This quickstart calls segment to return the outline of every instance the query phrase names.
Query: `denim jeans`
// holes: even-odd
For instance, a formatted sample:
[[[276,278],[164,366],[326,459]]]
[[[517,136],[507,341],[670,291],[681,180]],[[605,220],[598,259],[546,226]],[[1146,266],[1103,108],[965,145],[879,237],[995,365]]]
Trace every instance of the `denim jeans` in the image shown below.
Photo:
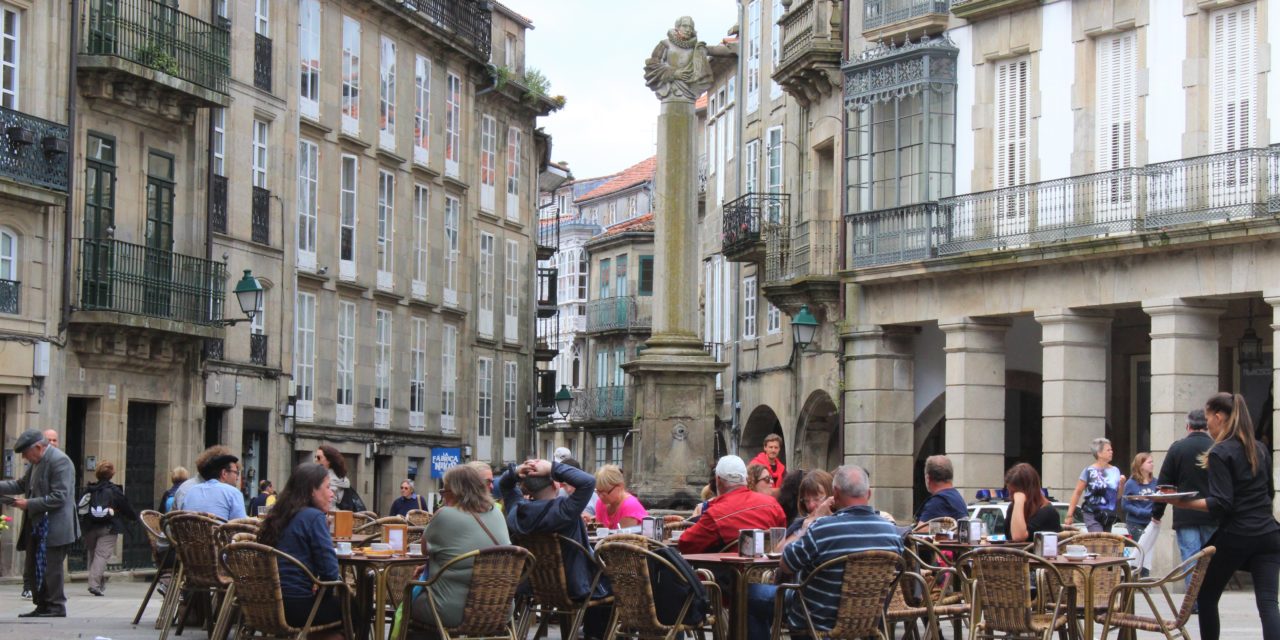
[[[1185,561],[1204,547],[1217,529],[1217,525],[1196,525],[1175,529],[1176,536],[1182,561]],[[1189,573],[1185,579],[1186,587],[1190,586],[1191,575]]]
[[[767,640],[771,637],[775,608],[775,594],[777,589],[775,585],[767,584],[749,584],[747,596],[748,622],[748,640]]]

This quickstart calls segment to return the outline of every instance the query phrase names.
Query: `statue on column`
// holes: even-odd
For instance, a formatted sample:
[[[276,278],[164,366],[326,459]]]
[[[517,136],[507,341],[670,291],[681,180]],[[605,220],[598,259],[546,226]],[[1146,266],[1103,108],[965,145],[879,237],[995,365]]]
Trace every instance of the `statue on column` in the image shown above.
[[[708,47],[704,42],[698,41],[693,19],[688,16],[682,16],[677,20],[673,29],[668,30],[666,38],[655,47],[644,68],[646,85],[662,100],[672,99],[693,101],[710,87],[713,79],[709,56],[733,56],[732,50],[720,45]]]

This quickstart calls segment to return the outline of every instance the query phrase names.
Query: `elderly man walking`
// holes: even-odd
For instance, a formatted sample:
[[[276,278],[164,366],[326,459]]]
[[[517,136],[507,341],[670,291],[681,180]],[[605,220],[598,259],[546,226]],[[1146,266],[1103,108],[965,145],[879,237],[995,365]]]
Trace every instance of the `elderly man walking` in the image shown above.
[[[71,545],[81,536],[74,497],[75,473],[71,460],[60,450],[52,445],[41,431],[30,428],[18,437],[13,450],[31,464],[21,479],[0,482],[0,495],[21,495],[13,500],[13,505],[25,511],[32,527],[26,554],[26,566],[35,576],[33,597],[36,608],[18,617],[65,617],[64,562]]]

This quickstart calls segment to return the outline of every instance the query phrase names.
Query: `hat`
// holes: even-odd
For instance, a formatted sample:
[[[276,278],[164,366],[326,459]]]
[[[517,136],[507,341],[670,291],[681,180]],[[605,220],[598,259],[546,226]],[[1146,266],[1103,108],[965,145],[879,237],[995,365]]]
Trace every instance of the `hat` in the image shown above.
[[[745,463],[740,457],[732,455],[728,455],[719,459],[715,469],[715,476],[733,484],[745,484],[747,471]]]
[[[572,452],[568,449],[564,447],[558,447],[554,452],[553,457],[555,462],[562,462],[566,459],[572,456]]]
[[[45,440],[42,431],[35,429],[28,429],[19,435],[14,446],[14,451],[19,454],[23,453],[26,449]]]

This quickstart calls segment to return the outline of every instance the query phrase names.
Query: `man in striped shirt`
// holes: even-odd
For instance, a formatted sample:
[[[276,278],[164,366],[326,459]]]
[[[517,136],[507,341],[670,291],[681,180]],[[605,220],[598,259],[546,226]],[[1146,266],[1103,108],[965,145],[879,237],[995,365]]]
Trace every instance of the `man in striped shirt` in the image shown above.
[[[878,515],[870,505],[871,491],[867,472],[856,464],[838,467],[833,474],[834,495],[832,515],[820,518],[801,530],[799,537],[784,549],[778,573],[780,578],[788,578],[795,573],[802,581],[822,563],[850,553],[871,550],[888,550],[901,554],[903,550],[902,538],[895,526]],[[843,580],[843,566],[829,568],[811,581],[802,594],[816,629],[829,630],[834,626]],[[749,585],[749,640],[762,640],[769,637],[774,616],[774,595],[777,587],[771,585]],[[803,628],[805,624],[798,605],[793,602],[795,591],[788,591],[786,622],[791,628]]]

